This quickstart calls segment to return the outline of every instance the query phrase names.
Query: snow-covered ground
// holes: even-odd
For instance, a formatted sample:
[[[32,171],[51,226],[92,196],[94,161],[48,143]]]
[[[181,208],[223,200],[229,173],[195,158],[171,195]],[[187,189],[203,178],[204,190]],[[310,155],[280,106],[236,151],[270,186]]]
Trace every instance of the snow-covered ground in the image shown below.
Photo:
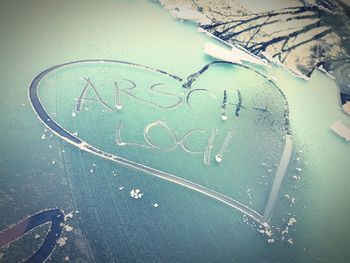
[[[307,79],[313,71],[324,59],[337,57],[344,53],[341,37],[330,29],[327,24],[322,24],[321,17],[331,16],[332,19],[325,19],[327,21],[333,21],[332,12],[314,0],[268,0],[264,1],[246,0],[223,0],[217,1],[211,0],[203,1],[181,0],[159,0],[163,7],[170,11],[174,18],[192,20],[198,23],[202,31],[232,46],[243,47],[250,52],[260,57],[265,58],[272,62],[278,62],[296,75]],[[342,20],[342,16],[338,15],[335,19]]]
[[[176,19],[187,20],[195,21],[197,23],[203,25],[210,24],[212,21],[208,18],[202,13],[198,12],[194,5],[190,2],[178,0],[159,0],[160,4],[166,9],[170,11],[171,15]]]
[[[301,5],[301,2],[297,0],[266,0],[262,1],[252,0],[237,0],[237,2],[238,2],[247,9],[251,11],[256,13],[270,11],[268,10],[273,10],[280,9],[288,7],[292,7]]]

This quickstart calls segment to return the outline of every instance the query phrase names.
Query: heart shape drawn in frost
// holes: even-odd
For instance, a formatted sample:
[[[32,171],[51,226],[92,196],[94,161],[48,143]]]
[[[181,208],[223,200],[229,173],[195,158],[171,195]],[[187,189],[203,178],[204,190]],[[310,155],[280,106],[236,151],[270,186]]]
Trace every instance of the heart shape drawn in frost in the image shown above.
[[[80,60],[53,66],[43,71],[34,78],[29,88],[29,97],[33,108],[40,120],[57,136],[82,150],[131,168],[137,169],[154,176],[204,194],[238,210],[261,224],[266,225],[271,216],[276,199],[290,160],[292,151],[292,141],[289,123],[289,110],[286,97],[273,81],[258,71],[245,65],[219,61],[211,62],[185,80],[161,70],[129,62],[113,60]],[[257,190],[256,208],[250,207],[237,200],[246,198],[246,189],[253,185],[256,190],[262,173],[270,173],[270,189]],[[49,112],[54,112],[54,117],[50,117]],[[255,210],[262,210],[261,214]]]

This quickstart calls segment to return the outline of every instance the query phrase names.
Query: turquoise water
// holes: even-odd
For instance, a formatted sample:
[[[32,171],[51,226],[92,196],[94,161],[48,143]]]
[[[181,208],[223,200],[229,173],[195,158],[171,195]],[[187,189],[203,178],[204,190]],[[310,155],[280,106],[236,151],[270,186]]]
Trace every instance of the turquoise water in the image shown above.
[[[291,216],[297,217],[297,223],[290,228],[288,236],[294,239],[294,246],[277,239],[272,245],[249,222],[245,224],[242,214],[202,195],[80,151],[46,132],[45,140],[41,139],[45,127],[37,119],[27,99],[27,88],[34,76],[47,67],[64,62],[89,58],[105,58],[131,61],[163,70],[184,78],[213,60],[202,54],[203,43],[211,40],[196,32],[195,25],[174,21],[168,13],[152,2],[133,1],[128,3],[109,1],[99,4],[84,1],[53,3],[41,1],[26,3],[14,2],[2,10],[0,28],[2,35],[0,54],[1,58],[1,132],[0,185],[1,229],[45,208],[60,207],[66,211],[79,210],[70,222],[76,230],[65,234],[68,238],[67,245],[56,249],[52,257],[53,262],[63,261],[67,254],[73,261],[165,262],[345,262],[348,257],[349,232],[347,223],[350,212],[347,187],[350,181],[346,165],[350,151],[349,145],[330,131],[329,125],[339,118],[350,127],[349,119],[339,110],[336,83],[317,71],[308,82],[299,80],[281,68],[256,68],[261,72],[275,77],[279,86],[288,97],[295,150],[289,170],[281,190],[281,195],[271,220],[274,225],[283,229]],[[72,118],[75,98],[85,83],[74,82],[75,89],[58,89],[53,93],[42,94],[48,106],[59,107],[50,109],[72,129],[76,129],[84,139],[94,138],[94,142],[113,151],[117,151],[114,141],[115,113],[103,112],[98,104]],[[201,157],[176,153],[175,156],[158,153],[149,157],[153,163],[162,156],[165,169],[177,170],[179,165],[192,170],[182,163],[194,161],[204,174],[187,173],[200,183],[215,187],[249,205],[249,199],[246,191],[251,185],[252,206],[260,212],[272,180],[268,171],[254,179],[236,176],[239,184],[227,177],[208,180],[212,168],[225,169],[225,157],[222,166],[205,169]],[[198,85],[221,81],[215,79],[220,75],[243,86],[245,78],[255,79],[261,87],[265,83],[244,70],[219,68],[216,73],[214,68]],[[183,127],[179,127],[179,120],[166,118],[170,125],[180,132],[202,123],[200,111],[197,118],[187,117]],[[155,120],[142,117],[134,128],[137,137],[145,125]],[[140,188],[144,194],[141,200],[134,200],[128,195],[131,188]],[[228,156],[244,167],[250,165],[246,158],[239,159],[232,150]],[[251,176],[262,166],[263,158],[252,164]],[[105,131],[96,129],[96,121],[109,128],[104,136],[95,136]],[[220,102],[224,81],[213,103]],[[192,102],[201,106],[206,97],[198,97]],[[200,147],[207,137],[193,142],[193,147]],[[286,193],[295,199],[295,204],[283,197]],[[243,94],[243,103],[247,95],[250,99],[260,94]],[[182,116],[187,114],[179,108],[175,116]],[[209,128],[221,117],[215,114]],[[129,109],[137,118],[138,107]],[[147,161],[144,154],[132,157]],[[105,87],[110,78],[100,79]],[[238,75],[230,75],[229,70],[237,70]],[[170,165],[175,157],[180,164]],[[242,91],[251,89],[247,82]],[[157,117],[162,118],[164,112],[159,110]],[[131,74],[136,72],[124,70],[122,74]],[[166,147],[166,140],[156,141]],[[105,94],[112,104],[114,97]],[[257,134],[241,134],[242,138]],[[251,125],[244,122],[242,109],[242,125]],[[294,175],[300,176],[300,180],[293,179]],[[152,207],[155,202],[159,204],[158,208]],[[294,168],[303,168],[300,173]],[[147,73],[147,78],[155,77]],[[161,80],[172,83],[169,79]],[[124,138],[130,140],[141,138]]]

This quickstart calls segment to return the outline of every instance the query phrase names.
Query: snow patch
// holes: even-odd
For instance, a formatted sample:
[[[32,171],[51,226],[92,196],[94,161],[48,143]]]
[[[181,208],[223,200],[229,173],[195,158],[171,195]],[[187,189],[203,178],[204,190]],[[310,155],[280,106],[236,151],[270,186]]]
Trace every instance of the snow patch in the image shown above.
[[[343,121],[338,120],[337,121],[333,123],[330,127],[334,132],[345,139],[347,140],[345,141],[350,141],[350,128],[346,127],[342,122]]]
[[[143,193],[141,193],[140,189],[132,189],[130,192],[130,196],[135,199],[141,199],[141,198],[143,195]]]
[[[217,59],[223,60],[224,61],[236,63],[241,64],[243,61],[252,63],[260,65],[266,66],[269,64],[264,61],[258,58],[251,55],[250,53],[239,48],[234,46],[232,46],[231,50],[226,49],[212,43],[207,42],[204,46],[204,53]]]
[[[273,243],[275,241],[272,237],[271,239],[268,239],[267,242],[269,243]]]
[[[57,244],[61,247],[65,245],[67,240],[67,238],[66,237],[62,237],[58,239]]]
[[[342,107],[343,111],[348,114],[350,115],[350,103],[348,100]]]
[[[293,217],[289,219],[288,226],[292,226],[293,224],[297,222],[296,218],[294,217]]]
[[[68,225],[65,225],[64,230],[67,232],[71,232],[73,229],[74,228]]]
[[[73,212],[71,212],[67,214],[64,216],[64,220],[66,221],[69,217],[70,219],[73,218]]]

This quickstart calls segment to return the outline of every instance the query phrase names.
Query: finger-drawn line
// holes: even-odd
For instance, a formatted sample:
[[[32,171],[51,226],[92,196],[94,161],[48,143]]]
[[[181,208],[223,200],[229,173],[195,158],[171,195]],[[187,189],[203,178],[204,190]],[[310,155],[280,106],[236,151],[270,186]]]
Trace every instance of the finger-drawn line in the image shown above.
[[[290,159],[292,143],[289,121],[289,110],[287,101],[285,95],[277,86],[274,82],[261,73],[245,65],[227,62],[214,61],[205,66],[199,71],[193,74],[187,78],[187,82],[183,86],[189,89],[198,76],[208,69],[212,65],[222,63],[235,65],[252,71],[265,78],[281,93],[285,104],[285,123],[284,128],[287,134],[286,139],[286,144],[279,168],[274,181],[268,204],[266,208],[263,216],[257,212],[234,199],[198,184],[177,176],[153,168],[98,149],[74,135],[62,127],[49,116],[42,104],[38,93],[40,81],[45,78],[48,74],[62,67],[83,63],[107,63],[124,64],[164,74],[182,83],[181,78],[168,73],[164,71],[159,70],[133,63],[115,60],[95,60],[81,60],[69,62],[53,66],[41,72],[34,78],[29,87],[29,98],[32,106],[39,119],[57,136],[69,143],[77,147],[81,150],[97,155],[101,157],[132,168],[143,171],[157,177],[193,190],[215,199],[243,213],[257,222],[261,224],[265,224],[272,214],[275,198],[279,192],[280,182],[285,174]],[[206,162],[208,162],[211,148],[207,146],[205,157]],[[209,143],[214,139],[210,138]]]

